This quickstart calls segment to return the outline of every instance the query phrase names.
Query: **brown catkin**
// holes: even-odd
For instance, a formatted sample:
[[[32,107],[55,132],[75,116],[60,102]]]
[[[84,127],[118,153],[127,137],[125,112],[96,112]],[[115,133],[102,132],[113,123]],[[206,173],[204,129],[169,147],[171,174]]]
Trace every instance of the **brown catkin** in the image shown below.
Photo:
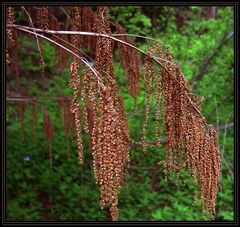
[[[70,66],[70,72],[71,78],[69,82],[69,87],[73,89],[73,98],[70,109],[74,116],[74,118],[76,129],[77,138],[78,150],[78,155],[79,163],[82,164],[83,164],[83,150],[81,134],[82,129],[81,120],[81,115],[79,107],[78,98],[79,91],[78,93],[78,91],[80,83],[80,78],[78,75],[78,69],[79,65],[77,61],[75,60],[73,60]]]
[[[14,29],[10,27],[7,27],[6,31],[7,39],[7,45],[8,49],[11,49],[15,47],[16,45],[16,41],[14,33]],[[14,15],[14,8],[12,7],[6,7],[6,23],[10,25],[15,23]]]
[[[91,128],[87,120],[86,130],[91,133],[91,142],[93,158],[94,174],[96,179],[96,183],[100,184],[100,205],[103,210],[105,205],[110,205],[110,213],[113,221],[117,221],[119,216],[118,203],[118,193],[124,180],[125,168],[129,164],[130,136],[126,114],[126,111],[122,99],[118,93],[116,78],[113,68],[112,45],[111,40],[101,37],[96,37],[96,50],[95,69],[97,70],[99,78],[102,80],[105,86],[104,88],[99,88],[97,79],[88,81],[87,76],[92,73],[88,70],[85,71],[84,93],[83,97],[91,110]],[[95,15],[94,30],[96,32],[111,35],[109,19],[109,13],[107,7],[97,7],[97,11]],[[89,118],[88,110],[84,110],[85,118]]]
[[[93,30],[93,26],[95,18],[95,15],[91,8],[87,6],[82,6],[82,29],[83,31],[92,32]],[[84,36],[83,39],[85,43],[87,43],[88,50],[95,50],[96,44],[96,38],[93,36]]]
[[[200,115],[201,99],[196,96],[190,98],[190,88],[179,67],[172,64],[172,57],[169,49],[167,49],[165,55],[167,62],[161,62],[166,68],[166,70],[161,70],[163,79],[164,105],[164,115],[166,126],[166,149],[165,174],[170,173],[177,172],[177,179],[185,166],[187,167],[189,175],[193,177],[196,190],[194,193],[194,204],[196,204],[198,195],[197,189],[200,185],[200,192],[203,214],[204,216],[207,211],[213,218],[215,214],[216,196],[219,185],[220,175],[220,167],[221,161],[216,132],[211,126],[206,125],[205,119]]]
[[[72,31],[81,31],[82,26],[81,25],[81,19],[82,7],[78,6],[74,6],[70,8],[70,15],[71,19],[70,28]],[[82,37],[78,35],[71,35],[70,38],[71,42],[76,48],[81,49],[82,43]],[[74,49],[73,52],[74,52],[80,56],[81,54],[82,53]]]
[[[52,145],[54,138],[54,128],[53,123],[49,115],[44,107],[42,107],[43,115],[43,119],[44,131],[47,145],[49,146],[49,155],[50,167],[52,167],[53,160],[52,159]]]
[[[17,82],[17,86],[19,86],[19,67],[18,52],[17,35],[16,31],[12,28],[11,27],[7,27],[6,30],[6,35],[7,39],[6,46],[6,63],[10,65],[11,72],[14,76],[15,75]],[[10,25],[15,23],[14,14],[14,7],[8,6],[10,7],[6,7],[6,23]]]
[[[123,68],[125,75],[127,75],[129,92],[134,98],[134,111],[136,107],[136,97],[139,95],[140,91],[140,70],[141,62],[140,53],[136,50],[130,47],[119,42],[117,43],[118,48],[119,56],[121,60],[121,64]],[[130,44],[134,46],[136,46],[135,42],[127,37],[128,36],[119,36],[118,39],[119,39]],[[116,26],[116,32],[119,34],[124,34],[126,33],[124,29],[117,23]]]
[[[70,140],[69,142],[70,136],[70,131],[72,127],[73,117],[71,110],[71,101],[68,96],[63,96],[62,102],[63,106],[64,116],[64,133],[66,138],[67,144],[67,159],[70,160]]]

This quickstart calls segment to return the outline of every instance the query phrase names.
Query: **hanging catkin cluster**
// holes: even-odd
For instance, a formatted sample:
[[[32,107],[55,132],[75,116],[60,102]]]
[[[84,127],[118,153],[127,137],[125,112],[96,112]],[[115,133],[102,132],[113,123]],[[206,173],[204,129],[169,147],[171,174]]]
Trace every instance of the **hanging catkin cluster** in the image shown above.
[[[198,97],[193,98],[189,97],[190,91],[187,81],[184,77],[179,67],[173,64],[171,54],[168,48],[163,55],[161,46],[155,46],[160,64],[157,78],[152,65],[152,60],[146,57],[146,62],[144,66],[144,78],[146,89],[146,119],[148,119],[149,107],[149,95],[154,94],[155,100],[159,100],[158,107],[162,107],[162,103],[159,97],[164,94],[164,117],[163,121],[166,125],[166,149],[165,174],[176,172],[178,177],[183,168],[187,166],[189,174],[193,177],[196,188],[196,195],[198,186],[200,186],[201,198],[203,213],[207,212],[213,217],[215,214],[216,196],[219,185],[220,173],[220,153],[217,142],[216,131],[206,123],[204,118],[200,114],[201,101]],[[153,48],[150,48],[147,54],[152,57]],[[196,203],[197,196],[194,197],[194,203]],[[145,131],[146,125],[143,126]]]
[[[34,142],[36,145],[36,130],[37,120],[36,105],[36,99],[34,98],[31,103],[31,110],[33,118],[33,128]]]
[[[118,43],[118,48],[119,56],[121,60],[121,64],[123,68],[125,75],[127,75],[128,81],[129,92],[134,98],[134,108],[135,110],[136,102],[136,98],[140,91],[140,72],[141,60],[140,53],[136,50],[131,47],[130,47],[119,42]],[[134,46],[136,46],[135,42],[128,37],[123,35],[124,36],[118,36],[119,39]],[[119,34],[124,34],[126,33],[124,29],[117,23],[116,26],[116,32]]]
[[[83,150],[81,133],[82,131],[81,116],[80,107],[78,101],[79,88],[80,82],[80,78],[78,74],[78,71],[79,65],[77,61],[78,60],[73,60],[71,64],[70,65],[70,75],[71,77],[69,83],[69,87],[73,89],[73,97],[70,109],[74,116],[75,125],[76,129],[77,138],[78,150],[78,157],[80,164],[83,164]]]
[[[91,8],[87,6],[83,6],[82,9],[82,30],[87,32],[91,32],[93,31],[93,27],[95,18],[95,15]],[[88,50],[95,50],[96,42],[96,38],[93,36],[84,36],[83,39],[85,43],[87,43]]]
[[[70,160],[70,134],[71,130],[72,132],[71,136],[72,135],[74,130],[74,115],[71,111],[71,102],[70,98],[66,95],[61,95],[58,100],[59,110],[59,115],[60,123],[62,120],[61,111],[63,108],[64,118],[64,132],[66,140],[67,146],[67,160]]]
[[[100,205],[102,209],[106,205],[110,205],[110,212],[113,220],[118,220],[119,213],[118,208],[118,193],[123,180],[124,171],[129,162],[130,138],[126,113],[122,100],[117,90],[117,85],[112,63],[113,61],[111,52],[112,46],[111,40],[107,39],[108,38],[97,37],[96,46],[96,52],[95,67],[100,79],[104,82],[105,87],[101,89],[95,77],[93,81],[92,73],[87,68],[85,71],[84,84],[82,97],[85,103],[84,108],[85,128],[86,132],[91,133],[91,145],[93,157],[94,173],[97,183],[100,184],[100,192],[101,196]],[[94,30],[99,33],[110,34],[110,28],[108,10],[106,7],[98,7],[95,17]],[[92,122],[92,126],[88,123]],[[91,118],[91,121],[87,119]]]
[[[75,6],[70,8],[71,27],[71,30],[76,31],[81,31],[81,19],[82,7],[77,7]],[[71,38],[71,42],[76,48],[80,49],[82,45],[82,37],[78,35],[71,35],[70,40]],[[82,53],[75,50],[74,50],[80,57],[81,54]]]
[[[155,124],[154,123],[155,131],[155,136],[156,142],[155,146],[160,146],[160,138],[163,132],[163,122],[164,124],[163,115],[163,96],[162,85],[161,68],[159,68],[159,71],[157,75],[156,72],[155,74],[153,57],[155,52],[157,53],[155,54],[161,55],[162,49],[162,47],[160,43],[156,43],[156,44],[149,48],[149,49],[146,54],[146,56],[143,67],[143,77],[145,86],[146,96],[145,94],[146,99],[145,112],[145,119],[143,127],[142,141],[140,143],[143,147],[143,151],[146,151],[146,146],[150,146],[146,141],[147,128],[149,119],[150,110],[150,106],[151,96],[153,96],[154,100],[155,107],[154,108],[155,114],[154,118]],[[162,120],[162,126],[160,129],[160,120]]]
[[[46,107],[42,107],[43,115],[43,120],[44,130],[46,141],[47,145],[48,143],[49,149],[49,155],[50,165],[52,168],[52,145],[54,138],[54,127],[51,119],[46,109],[44,108]]]
[[[14,29],[10,27],[7,27],[6,30],[6,34],[7,40],[6,44],[7,48],[6,49],[6,63],[9,64],[10,64],[10,68],[13,75],[15,75],[17,82],[17,86],[19,86],[19,72],[18,55],[18,51],[17,36],[16,31],[12,30]],[[14,14],[14,7],[8,6],[10,7],[6,7],[6,20],[7,24],[11,24],[10,25],[15,23]]]
[[[9,27],[6,30],[7,39],[7,43],[6,58],[6,62],[9,63],[10,63],[10,55],[9,57],[11,50],[12,52],[14,47],[15,49],[16,43],[16,42],[13,28]],[[14,8],[12,7],[7,7],[6,10],[6,19],[7,24],[14,24],[15,20],[14,19]]]

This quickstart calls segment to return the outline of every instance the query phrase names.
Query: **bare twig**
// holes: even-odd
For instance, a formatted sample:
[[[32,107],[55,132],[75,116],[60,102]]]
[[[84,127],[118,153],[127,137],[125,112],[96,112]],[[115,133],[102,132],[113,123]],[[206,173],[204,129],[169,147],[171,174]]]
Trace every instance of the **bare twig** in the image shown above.
[[[125,45],[129,46],[134,49],[149,57],[154,61],[160,65],[170,76],[172,76],[171,74],[165,66],[154,57],[150,55],[138,48],[131,44],[116,38],[110,35],[99,33],[92,32],[76,31],[61,31],[47,30],[31,28],[27,26],[23,26],[14,24],[8,24],[7,26],[13,27],[20,30],[35,34],[29,30],[35,30],[35,31],[47,33],[52,34],[75,34],[81,35],[103,37],[111,39],[121,43]],[[193,108],[199,115],[203,120],[206,126],[208,126],[208,125],[205,119],[201,114],[197,107],[196,106],[192,101],[188,94],[189,93],[185,93],[190,103]],[[66,50],[71,53],[85,63],[83,59],[65,47],[46,37],[42,35],[38,34],[40,36],[54,43],[59,46],[60,46]],[[88,65],[92,71],[93,71],[96,76],[97,77],[98,77],[96,73],[90,65],[88,63]],[[178,84],[179,82],[174,76],[173,78]],[[169,62],[177,67],[179,66],[177,66],[171,62]]]
[[[29,21],[33,29],[36,39],[38,49],[40,54],[41,60],[43,63],[44,65],[44,59],[42,55],[42,52],[40,46],[38,37],[35,31],[35,28],[31,17],[27,10],[26,10],[24,6],[21,6],[22,10],[26,13],[29,19]]]
[[[70,17],[66,11],[63,7],[60,7],[63,12],[67,17],[69,20],[70,18]]]

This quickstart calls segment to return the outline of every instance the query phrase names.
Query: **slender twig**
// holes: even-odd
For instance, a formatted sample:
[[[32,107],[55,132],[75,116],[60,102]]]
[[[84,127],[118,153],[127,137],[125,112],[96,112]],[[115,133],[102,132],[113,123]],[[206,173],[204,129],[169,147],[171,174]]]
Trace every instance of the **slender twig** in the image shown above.
[[[218,107],[217,102],[215,97],[214,99],[216,111],[216,120],[217,118],[216,123],[218,129],[219,126],[219,120]]]
[[[69,20],[70,18],[70,17],[66,11],[63,7],[60,7],[63,12],[67,17]]]
[[[22,10],[26,13],[29,19],[29,21],[31,25],[34,30],[34,33],[36,38],[37,46],[41,57],[41,61],[43,62],[44,65],[44,60],[42,54],[42,52],[40,46],[38,37],[34,28],[35,28],[31,17],[27,10],[26,10],[24,6],[21,6]]]
[[[135,34],[130,34],[126,33],[122,34],[116,33],[118,34],[112,34],[112,36],[129,36],[141,38],[148,40],[151,40],[156,42],[159,43],[159,41],[153,38],[146,36],[139,35]],[[110,21],[110,23],[116,27],[118,25]]]
[[[25,97],[8,97],[7,96],[6,101],[14,101],[12,102],[17,101],[21,101],[32,102],[30,101],[37,100],[35,99],[37,98]],[[47,96],[49,97],[40,97],[40,98],[38,97],[37,99],[41,99],[42,98],[43,100],[50,99],[65,100],[69,100],[66,98],[62,97],[58,97],[50,96],[52,97]]]

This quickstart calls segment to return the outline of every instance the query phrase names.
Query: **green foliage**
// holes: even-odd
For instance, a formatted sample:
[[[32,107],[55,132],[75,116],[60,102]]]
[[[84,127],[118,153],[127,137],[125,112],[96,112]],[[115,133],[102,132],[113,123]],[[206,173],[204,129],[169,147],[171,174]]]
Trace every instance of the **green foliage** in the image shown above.
[[[115,21],[117,22],[125,29],[127,33],[143,35],[149,34],[151,27],[151,20],[145,15],[141,13],[141,7],[139,6],[114,6],[110,7],[110,20],[114,22]]]

